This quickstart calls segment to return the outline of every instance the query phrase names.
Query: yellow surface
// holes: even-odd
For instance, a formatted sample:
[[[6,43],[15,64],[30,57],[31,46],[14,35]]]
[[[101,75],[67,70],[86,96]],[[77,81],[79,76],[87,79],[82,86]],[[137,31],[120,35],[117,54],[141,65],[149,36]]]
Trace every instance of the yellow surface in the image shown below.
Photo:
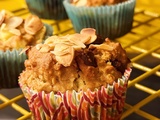
[[[23,0],[0,0],[0,10],[4,9],[12,11],[16,10],[17,8],[21,8],[26,7],[25,1]]]
[[[150,113],[151,111],[147,112],[142,110],[141,108],[152,101],[160,96],[160,89],[156,90],[154,88],[150,88],[139,82],[146,80],[145,79],[148,77],[155,76],[160,77],[160,62],[157,63],[158,64],[152,67],[152,68],[148,65],[144,65],[139,63],[138,61],[145,58],[148,54],[152,56],[151,64],[153,59],[157,59],[160,61],[160,17],[159,19],[160,13],[160,0],[137,0],[135,14],[134,19],[133,28],[131,32],[122,37],[117,39],[117,41],[121,42],[122,46],[125,48],[128,53],[132,53],[132,52],[136,53],[136,55],[131,57],[131,61],[133,62],[133,67],[144,72],[135,78],[129,81],[128,88],[133,87],[148,94],[149,95],[139,102],[138,101],[135,105],[131,105],[127,103],[125,105],[126,110],[121,118],[124,119],[128,116],[129,116],[133,113],[134,113],[146,119],[155,120],[160,120],[160,118],[159,118],[155,116]],[[0,109],[2,109],[10,105],[13,108],[17,111],[18,111],[23,115],[20,117],[16,119],[23,120],[30,118],[31,114],[31,113],[23,108],[17,104],[16,103],[16,102],[24,97],[22,94],[18,95],[11,99],[8,99],[4,94],[3,96],[0,92],[0,101],[2,101],[2,103],[0,103]],[[52,25],[54,28],[54,34],[59,34],[59,35],[68,33],[73,33],[74,31],[72,27],[72,25],[69,20],[62,21],[60,22],[49,20],[42,20],[45,22]],[[0,10],[2,9],[6,9],[12,11],[23,8],[27,8],[24,0],[0,0]],[[21,17],[24,17],[29,14],[27,9],[24,9],[26,10],[16,12],[16,15],[21,15]],[[149,79],[152,80],[152,78]],[[65,23],[65,28],[64,26]]]

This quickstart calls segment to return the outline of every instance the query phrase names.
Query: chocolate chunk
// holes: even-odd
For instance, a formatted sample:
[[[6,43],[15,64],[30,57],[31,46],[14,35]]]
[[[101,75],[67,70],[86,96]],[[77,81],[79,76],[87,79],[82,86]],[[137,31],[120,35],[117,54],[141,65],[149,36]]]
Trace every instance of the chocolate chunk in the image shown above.
[[[97,35],[97,39],[91,44],[101,44],[106,40],[103,38],[99,35]]]
[[[97,63],[93,53],[90,51],[84,51],[86,52],[81,52],[79,56],[81,60],[82,59],[83,60],[85,65],[96,67],[97,67]]]
[[[123,65],[120,61],[116,60],[112,61],[111,60],[112,65],[119,71],[123,74],[125,71],[126,66]]]

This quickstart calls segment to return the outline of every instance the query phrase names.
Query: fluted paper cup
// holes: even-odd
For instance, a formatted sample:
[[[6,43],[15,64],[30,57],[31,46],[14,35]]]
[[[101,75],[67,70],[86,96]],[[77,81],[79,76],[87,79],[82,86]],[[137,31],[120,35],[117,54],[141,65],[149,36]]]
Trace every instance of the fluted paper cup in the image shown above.
[[[106,38],[107,37],[113,40],[124,35],[130,31],[132,27],[133,19],[135,4],[136,0],[128,0],[124,2],[113,5],[108,5],[92,7],[84,6],[79,7],[71,4],[71,0],[65,0],[63,3],[69,18],[70,18],[74,28],[76,32],[80,32],[81,29],[89,27],[94,28],[96,29],[97,33],[98,34],[102,37]]]
[[[49,19],[60,20],[67,19],[68,17],[64,8],[63,4],[63,0],[25,0],[29,10],[31,13],[36,15],[40,17],[40,18]]]
[[[64,93],[59,92],[55,93],[53,91],[49,93],[45,93],[44,91],[37,92],[36,90],[31,90],[33,89],[28,87],[24,84],[21,84],[21,80],[19,80],[19,84],[25,96],[31,112],[33,117],[33,119],[38,120],[48,119],[53,120],[93,120],[91,119],[100,120],[119,120],[123,112],[123,107],[124,107],[127,88],[128,80],[131,70],[129,67],[125,72],[122,78],[119,78],[116,83],[115,81],[112,85],[103,86],[99,89],[94,89],[96,90],[92,91],[89,89],[86,91],[81,91],[77,92],[73,90],[74,91],[67,91]]]
[[[26,55],[24,53],[20,55],[19,55],[21,50],[12,50],[14,51],[7,50],[6,52],[0,51],[0,65],[1,63],[0,68],[0,88],[7,88],[18,87],[18,81],[17,83],[19,74],[24,68],[24,60],[26,59]]]

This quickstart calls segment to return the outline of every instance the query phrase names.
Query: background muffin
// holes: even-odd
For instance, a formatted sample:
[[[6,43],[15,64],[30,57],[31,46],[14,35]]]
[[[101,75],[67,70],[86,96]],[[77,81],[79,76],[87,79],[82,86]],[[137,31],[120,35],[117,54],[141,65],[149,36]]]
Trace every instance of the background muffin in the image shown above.
[[[68,18],[62,2],[64,1],[62,0],[25,0],[29,10],[31,13],[36,15],[40,17],[40,18],[49,19],[59,20],[66,19]]]
[[[40,44],[33,47],[28,48],[27,52],[28,58],[25,62],[25,70],[20,74],[19,81],[20,86],[25,96],[28,103],[30,109],[33,115],[33,118],[38,119],[46,118],[51,119],[115,119],[119,120],[123,112],[123,108],[125,101],[125,95],[127,88],[127,81],[131,71],[130,66],[130,61],[126,54],[125,50],[121,46],[119,43],[114,43],[107,39],[101,44],[96,44],[95,42],[98,38],[94,29],[89,28],[85,28],[79,33],[59,37],[55,36],[50,37],[46,40],[44,44]]]
[[[97,34],[104,38],[108,37],[109,38],[113,40],[118,37],[120,37],[124,35],[130,31],[132,27],[133,17],[135,5],[135,0],[118,1],[114,0],[111,3],[109,0],[99,1],[93,0],[95,1],[87,0],[77,0],[74,4],[72,0],[65,0],[63,3],[69,18],[70,18],[73,24],[73,26],[76,32],[80,32],[81,29],[87,27],[91,27],[96,29],[97,30]]]
[[[16,16],[8,11],[2,10],[0,13],[0,60],[1,67],[0,70],[0,88],[5,88],[18,87],[18,79],[19,73],[23,70],[24,66],[24,61],[26,58],[27,57],[26,54],[20,54],[22,48],[24,48],[29,45],[35,45],[42,42],[45,39],[53,33],[52,27],[51,27],[48,25],[43,24],[41,20],[37,16],[33,15],[28,16],[26,19]]]

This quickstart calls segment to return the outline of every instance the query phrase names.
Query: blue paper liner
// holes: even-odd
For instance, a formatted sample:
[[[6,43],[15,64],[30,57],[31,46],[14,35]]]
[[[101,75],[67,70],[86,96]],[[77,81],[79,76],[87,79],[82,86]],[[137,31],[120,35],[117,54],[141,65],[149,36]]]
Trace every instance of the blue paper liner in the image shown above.
[[[69,18],[71,19],[73,26],[76,32],[80,32],[81,29],[89,27],[97,29],[96,30],[98,35],[105,38],[107,37],[111,39],[116,39],[114,38],[120,37],[124,35],[130,31],[132,27],[134,11],[136,0],[128,0],[124,2],[117,4],[113,5],[109,5],[93,7],[89,7],[85,6],[79,7],[75,6],[70,3],[70,0],[65,0],[63,3]]]
[[[0,51],[0,88],[11,88],[18,87],[18,81],[17,83],[19,74],[24,68],[24,62],[27,57],[25,53],[24,53],[20,55],[19,54],[21,50],[11,50],[13,51],[7,50],[6,52]]]
[[[40,18],[49,19],[60,20],[67,19],[68,17],[63,5],[63,0],[25,0],[29,10],[31,13],[36,15],[40,17]]]

